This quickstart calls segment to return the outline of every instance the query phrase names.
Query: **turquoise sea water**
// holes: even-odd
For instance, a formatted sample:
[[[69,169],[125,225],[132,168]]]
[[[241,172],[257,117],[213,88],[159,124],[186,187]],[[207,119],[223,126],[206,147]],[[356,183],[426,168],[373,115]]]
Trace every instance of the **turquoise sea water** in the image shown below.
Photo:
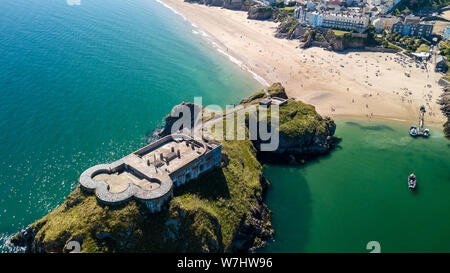
[[[151,130],[161,125],[163,119],[173,106],[183,101],[193,101],[194,96],[202,96],[204,105],[213,103],[222,105],[235,103],[261,88],[260,84],[226,57],[216,51],[202,35],[195,35],[193,30],[199,32],[188,22],[158,2],[151,0],[81,0],[80,6],[68,6],[65,0],[3,0],[0,9],[0,88],[1,95],[0,112],[0,245],[0,251],[12,251],[5,243],[7,237],[44,215],[61,203],[65,197],[74,187],[81,172],[92,165],[117,159],[145,144]]]
[[[199,30],[159,3],[152,0],[81,0],[81,6],[68,6],[64,0],[3,0],[0,12],[0,155],[0,252],[18,251],[6,243],[9,236],[57,207],[75,186],[80,173],[92,165],[117,159],[146,143],[152,129],[158,127],[171,108],[182,101],[192,101],[194,96],[202,96],[204,104],[232,104],[261,88],[260,84],[215,50]],[[450,142],[444,139],[440,128],[434,128],[431,139],[411,139],[406,132],[408,124],[339,119],[337,135],[343,139],[338,148],[329,155],[302,167],[284,166],[265,166],[264,171],[273,184],[267,195],[267,204],[273,211],[273,224],[277,233],[275,239],[262,251],[273,252],[365,251],[367,241],[379,240],[383,251],[450,251],[450,153]],[[417,193],[411,193],[406,186],[406,176],[415,169],[419,180]]]

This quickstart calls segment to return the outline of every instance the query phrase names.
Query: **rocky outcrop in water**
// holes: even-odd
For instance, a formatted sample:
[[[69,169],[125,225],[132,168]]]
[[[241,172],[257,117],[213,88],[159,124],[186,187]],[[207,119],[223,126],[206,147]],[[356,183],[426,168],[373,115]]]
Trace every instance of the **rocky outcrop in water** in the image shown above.
[[[200,106],[193,103],[186,103],[184,102],[179,105],[175,106],[172,110],[171,113],[176,112],[178,108],[183,107],[187,107],[189,110],[191,115],[190,116],[191,125],[190,127],[191,129],[194,125],[195,120],[199,117],[197,116],[202,113],[203,109],[204,108]],[[180,110],[181,114],[177,117],[173,116],[170,114],[167,115],[165,119],[165,123],[163,128],[159,135],[161,137],[171,134],[171,130],[174,124],[177,120],[183,116],[182,112]],[[199,113],[196,116],[195,113]]]
[[[329,117],[322,117],[316,112],[314,106],[290,99],[288,99],[286,104],[279,107],[279,145],[276,151],[259,153],[265,158],[269,157],[278,158],[284,158],[290,161],[296,157],[302,159],[313,157],[327,153],[334,147],[335,141],[334,135],[336,128],[335,122]],[[276,83],[267,89],[270,96],[287,99],[288,97],[284,88],[280,83]],[[259,151],[260,141],[254,141],[255,146]]]
[[[286,153],[291,154],[313,156],[317,155],[324,154],[330,151],[333,147],[334,142],[333,137],[336,129],[336,125],[330,117],[326,117],[319,120],[322,123],[323,129],[321,130],[306,132],[303,136],[299,137],[293,137],[289,134],[282,131],[280,133],[280,142],[279,149],[275,152],[280,153]]]
[[[134,200],[112,207],[99,203],[95,195],[84,191],[79,186],[70,194],[62,205],[14,236],[11,240],[13,244],[26,247],[27,252],[70,252],[70,244],[75,241],[80,244],[81,252],[242,252],[251,251],[264,246],[266,241],[275,234],[271,224],[271,212],[264,203],[265,192],[270,184],[263,175],[261,163],[256,159],[260,142],[247,140],[236,141],[222,141],[222,157],[221,166],[180,187],[174,188],[174,196],[160,213],[150,213],[145,205]],[[289,99],[283,86],[278,83],[257,93],[240,103],[257,105],[268,95],[288,99],[286,104],[280,107],[280,144],[277,150],[269,153],[271,158],[286,157],[292,161],[297,162],[296,156],[308,156],[326,153],[332,148],[333,136],[336,126],[330,118],[323,118],[317,113],[312,105]],[[167,116],[163,135],[167,133],[178,118]],[[191,103],[182,103],[192,111],[201,107]]]
[[[92,193],[85,192],[78,186],[67,198],[63,204],[13,237],[10,242],[15,245],[25,247],[27,252],[35,253],[66,252],[73,250],[70,246],[71,242],[79,243],[81,252],[175,252],[179,253],[194,252],[246,252],[264,246],[266,240],[272,237],[274,232],[271,226],[271,212],[263,202],[263,196],[268,184],[262,173],[262,168],[256,159],[251,141],[236,143],[223,143],[225,161],[222,167],[202,176],[197,180],[175,190],[174,197],[162,212],[153,214],[149,212],[145,205],[133,200],[121,205],[112,207],[100,204]],[[255,185],[254,181],[260,181],[259,185]],[[243,154],[252,156],[246,157]]]

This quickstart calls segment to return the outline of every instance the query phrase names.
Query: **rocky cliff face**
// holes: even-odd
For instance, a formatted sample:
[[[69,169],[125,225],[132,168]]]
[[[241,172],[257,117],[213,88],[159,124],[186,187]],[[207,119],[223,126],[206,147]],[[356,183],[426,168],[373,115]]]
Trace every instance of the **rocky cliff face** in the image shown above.
[[[264,246],[265,241],[274,236],[270,221],[271,212],[263,202],[263,196],[268,184],[262,173],[262,167],[258,162],[251,142],[232,143],[224,142],[224,161],[221,167],[175,190],[175,196],[161,213],[151,214],[142,203],[133,200],[121,205],[112,207],[100,204],[93,194],[85,192],[78,187],[69,195],[63,204],[13,237],[11,241],[15,245],[27,247],[25,251],[35,253],[62,252],[70,252],[70,242],[76,241],[80,244],[81,252],[173,252],[181,253],[190,252],[246,252]]]
[[[272,8],[270,7],[259,7],[253,6],[249,8],[248,13],[248,19],[261,20],[266,20],[272,18],[273,12]]]
[[[251,6],[251,2],[247,0],[185,0],[185,2],[193,3],[197,3],[206,5],[223,7],[224,8],[228,9],[237,10],[248,11],[250,6]]]
[[[283,131],[280,132],[280,143],[279,148],[276,152],[281,154],[284,153],[290,154],[310,156],[314,156],[327,153],[333,148],[333,136],[336,129],[336,125],[332,119],[327,117],[320,120],[319,122],[322,123],[323,129],[315,131],[306,132],[300,137],[292,137],[290,134]]]
[[[351,48],[355,49],[356,48],[364,48],[365,44],[364,39],[360,38],[353,38],[351,34],[350,33],[342,35],[339,36],[335,35],[333,31],[329,30],[324,35],[327,41],[330,45],[331,49],[338,51],[339,51]]]
[[[227,9],[237,10],[248,11],[250,4],[250,2],[245,0],[224,0],[224,3],[222,7],[223,7]]]
[[[279,146],[275,151],[259,153],[264,159],[273,157],[277,159],[284,158],[294,162],[296,158],[301,160],[327,153],[334,147],[335,140],[334,135],[336,129],[336,125],[332,119],[328,117],[322,117],[316,112],[314,106],[290,99],[288,97],[283,86],[279,83],[275,83],[267,89],[270,96],[288,99],[286,104],[279,107]],[[256,103],[267,96],[264,92],[259,92],[240,103],[250,105],[252,101]],[[261,143],[259,140],[253,142],[258,151]]]
[[[298,26],[295,33],[298,35],[289,35],[289,31],[288,33],[283,35],[282,30],[284,29],[280,29],[278,36],[286,38],[292,37],[300,39],[301,44],[301,48],[306,48],[315,45],[319,44],[322,46],[326,46],[328,50],[342,51],[347,49],[364,48],[365,46],[365,38],[352,37],[352,33],[348,33],[343,35],[336,35],[332,30],[324,29],[311,29],[307,27]],[[284,25],[282,23],[280,28]]]
[[[183,116],[182,112],[180,110],[176,110],[182,107],[187,107],[188,110],[189,108],[190,116],[190,127],[191,129],[194,125],[195,120],[198,119],[204,108],[200,106],[193,103],[186,103],[184,102],[179,105],[175,106],[172,110],[171,113],[177,112],[181,112],[179,116],[174,116],[170,114],[167,115],[165,119],[165,124],[162,130],[159,135],[162,137],[171,134],[171,131],[173,126],[175,122]],[[195,113],[199,113],[196,116]]]
[[[13,237],[11,242],[20,246],[26,246],[27,252],[70,252],[70,242],[75,241],[79,243],[83,252],[233,252],[252,251],[261,246],[275,234],[271,224],[271,212],[264,203],[264,194],[269,185],[262,172],[262,167],[257,158],[259,141],[241,140],[227,140],[222,142],[222,159],[221,166],[174,190],[174,197],[160,213],[151,214],[144,204],[134,200],[113,207],[99,203],[92,193],[85,192],[78,186],[67,198],[63,204]],[[299,155],[312,155],[325,153],[332,148],[333,135],[336,126],[331,119],[322,117],[316,113],[314,107],[301,102],[288,99],[288,103],[280,107],[280,145],[276,151],[269,154],[272,159],[277,155],[289,157]],[[267,96],[288,98],[282,84],[277,83],[241,102],[241,104],[257,104]],[[166,135],[177,118],[167,116],[165,130]],[[192,110],[199,106],[189,103],[182,103]]]
[[[67,198],[63,204],[13,237],[11,241],[14,245],[25,246],[27,252],[39,253],[54,252],[69,252],[71,241],[80,243],[81,252],[232,252],[251,251],[262,246],[274,233],[270,223],[271,212],[263,202],[263,197],[268,184],[262,173],[262,167],[256,158],[256,151],[251,141],[222,141],[222,161],[221,166],[180,187],[174,189],[174,197],[160,213],[151,214],[144,204],[134,200],[113,207],[99,203],[92,193],[85,192],[78,186]],[[175,122],[171,117],[167,117],[167,123]],[[192,108],[198,107],[193,104],[185,104]]]
[[[444,128],[444,132],[447,137],[450,138],[450,87],[445,87],[444,90],[439,99],[437,103],[441,105],[441,108],[440,108],[442,112],[447,119],[443,126]]]
[[[305,32],[306,34],[308,30],[306,27],[302,27],[295,19],[290,17],[289,19],[282,22],[281,22],[277,28],[275,35],[277,38],[294,39],[299,39],[304,36],[305,36]]]

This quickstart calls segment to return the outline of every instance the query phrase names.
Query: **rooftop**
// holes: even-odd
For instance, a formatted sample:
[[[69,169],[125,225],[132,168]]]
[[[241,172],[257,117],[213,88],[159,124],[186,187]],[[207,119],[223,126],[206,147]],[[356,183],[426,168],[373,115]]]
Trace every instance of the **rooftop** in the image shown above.
[[[95,190],[97,197],[106,202],[116,202],[126,200],[134,196],[145,200],[158,198],[168,193],[172,187],[172,182],[170,174],[196,160],[208,151],[217,147],[221,144],[214,142],[208,142],[201,140],[196,140],[186,135],[178,134],[167,136],[152,143],[110,164],[102,164],[91,167],[82,174],[80,178],[80,182],[83,187],[91,190]]]

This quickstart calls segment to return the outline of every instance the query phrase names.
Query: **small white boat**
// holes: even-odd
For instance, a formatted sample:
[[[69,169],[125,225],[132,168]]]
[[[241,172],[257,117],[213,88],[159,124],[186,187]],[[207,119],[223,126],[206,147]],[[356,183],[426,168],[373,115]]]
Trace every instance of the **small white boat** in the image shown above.
[[[418,128],[415,126],[411,126],[409,130],[410,135],[414,137],[418,135]]]

